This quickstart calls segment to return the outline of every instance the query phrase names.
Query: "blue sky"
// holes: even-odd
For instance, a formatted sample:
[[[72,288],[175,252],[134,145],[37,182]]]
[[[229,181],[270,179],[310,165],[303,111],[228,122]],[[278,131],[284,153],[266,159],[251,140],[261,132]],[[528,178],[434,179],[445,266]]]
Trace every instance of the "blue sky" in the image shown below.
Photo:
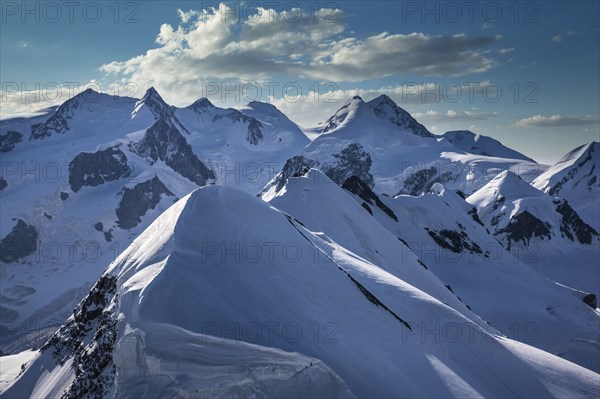
[[[88,86],[108,92],[141,96],[149,86],[155,86],[168,103],[183,106],[206,94],[217,106],[233,106],[253,99],[272,102],[293,119],[306,127],[327,118],[355,93],[367,100],[384,91],[435,133],[458,129],[469,129],[495,138],[541,162],[552,163],[573,147],[600,138],[598,116],[600,112],[600,7],[598,1],[542,2],[429,2],[375,1],[303,2],[298,12],[298,2],[235,2],[220,6],[214,2],[186,1],[108,2],[79,2],[70,9],[63,2],[2,2],[0,42],[1,47],[2,117],[28,112],[66,100],[70,90],[63,88],[57,97],[54,84]],[[317,86],[321,92],[336,90],[329,95],[314,96]],[[425,96],[419,92],[426,87],[430,91]]]

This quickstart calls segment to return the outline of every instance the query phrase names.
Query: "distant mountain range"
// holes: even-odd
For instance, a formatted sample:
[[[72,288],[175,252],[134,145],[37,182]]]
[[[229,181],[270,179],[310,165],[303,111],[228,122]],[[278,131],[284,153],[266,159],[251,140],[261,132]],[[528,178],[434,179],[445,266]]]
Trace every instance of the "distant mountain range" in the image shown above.
[[[168,105],[152,87],[141,99],[111,96],[88,90],[36,117],[0,120],[0,152],[2,157],[0,243],[0,326],[3,375],[0,390],[1,398],[46,397],[355,397],[600,397],[600,311],[596,302],[600,291],[600,142],[575,148],[553,166],[541,165],[494,139],[463,130],[435,135],[384,94],[367,102],[356,95],[313,131],[319,133],[312,141],[293,121],[269,103],[253,102],[237,108],[218,108],[205,97],[184,108]]]

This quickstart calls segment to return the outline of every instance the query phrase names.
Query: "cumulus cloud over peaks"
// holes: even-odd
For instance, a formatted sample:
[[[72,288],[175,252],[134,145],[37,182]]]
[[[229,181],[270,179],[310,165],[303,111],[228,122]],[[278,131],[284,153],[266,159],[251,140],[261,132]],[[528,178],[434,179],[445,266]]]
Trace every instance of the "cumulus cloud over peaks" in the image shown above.
[[[180,24],[176,27],[163,23],[156,38],[157,47],[147,50],[145,54],[123,61],[115,61],[101,66],[102,72],[118,74],[144,85],[154,85],[160,90],[176,90],[181,86],[208,79],[267,79],[277,76],[336,81],[361,81],[406,73],[412,73],[427,76],[454,76],[487,71],[495,66],[495,61],[485,48],[500,38],[493,36],[469,37],[463,34],[451,35],[431,35],[420,33],[396,34],[385,32],[363,38],[355,37],[345,31],[345,12],[339,9],[322,9],[315,11],[292,9],[280,11],[258,7],[253,13],[239,13],[222,3],[218,9],[179,11]]]

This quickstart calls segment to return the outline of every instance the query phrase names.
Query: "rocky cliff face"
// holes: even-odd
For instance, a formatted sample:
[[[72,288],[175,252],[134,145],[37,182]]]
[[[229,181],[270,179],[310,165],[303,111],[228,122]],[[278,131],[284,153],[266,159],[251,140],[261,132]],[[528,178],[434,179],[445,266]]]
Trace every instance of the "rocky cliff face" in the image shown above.
[[[126,177],[130,176],[131,171],[127,161],[127,157],[117,145],[103,150],[92,153],[83,152],[77,155],[69,164],[69,181],[71,188],[74,192],[78,192],[82,187],[87,186],[94,187],[110,181],[114,181]]]
[[[203,186],[211,179],[215,178],[214,172],[207,167],[194,153],[184,137],[177,129],[164,118],[159,118],[146,132],[144,136],[140,141],[130,144],[130,150],[140,156],[147,159],[152,163],[160,160],[177,172],[199,186]]]

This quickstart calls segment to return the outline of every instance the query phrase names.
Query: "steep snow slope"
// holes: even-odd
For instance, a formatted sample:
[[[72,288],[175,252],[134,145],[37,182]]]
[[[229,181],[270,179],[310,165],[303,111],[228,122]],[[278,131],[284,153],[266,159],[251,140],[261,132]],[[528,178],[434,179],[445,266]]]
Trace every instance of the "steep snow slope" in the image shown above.
[[[352,198],[351,194],[342,189],[320,171],[311,169],[301,176],[290,178],[282,190],[273,198],[269,199],[270,204],[294,217],[304,226],[316,234],[321,234],[350,251],[452,307],[477,323],[481,322],[480,318],[472,314],[460,300],[421,263],[406,245],[378,222],[372,215],[372,206],[364,202],[360,204]],[[396,216],[389,209],[391,218]]]
[[[509,337],[522,341],[563,357],[595,371],[600,371],[599,352],[600,315],[590,307],[587,292],[573,290],[552,282],[521,261],[530,253],[508,253],[495,238],[490,235],[479,219],[475,208],[452,191],[437,183],[432,192],[419,197],[401,196],[391,198],[379,196],[380,206],[373,200],[369,206],[375,218],[406,243],[413,253],[473,311]],[[368,196],[348,186],[358,203],[364,202]],[[393,218],[382,207],[392,211],[398,221]]]
[[[558,196],[566,199],[588,224],[600,232],[600,142],[591,142],[591,143],[575,148],[533,181],[534,186],[552,196]]]
[[[519,152],[505,146],[500,142],[490,137],[479,135],[467,130],[463,130],[459,131],[449,131],[443,134],[442,137],[451,142],[454,146],[466,152],[474,154],[496,157],[514,159],[520,159],[527,161],[534,162],[532,159]]]
[[[355,175],[380,192],[390,195],[401,193],[415,195],[425,192],[437,181],[469,194],[475,191],[501,171],[510,169],[533,180],[545,168],[533,162],[520,159],[511,159],[472,154],[462,151],[447,140],[437,138],[385,95],[366,103],[356,95],[352,100],[340,108],[327,122],[320,135],[315,139],[298,155],[288,160],[281,173],[272,180],[266,190],[276,191],[282,187],[286,179],[304,167],[317,167],[339,184],[346,178]]]
[[[138,398],[140,393],[155,397],[180,397],[228,393],[236,396],[284,394],[283,395],[341,396],[350,394],[333,372],[343,379],[352,393],[360,397],[591,397],[599,395],[597,374],[539,350],[486,331],[446,305],[332,242],[311,233],[296,221],[252,196],[229,188],[210,186],[194,191],[162,214],[108,270],[70,319],[3,395],[8,398],[37,395],[76,397],[99,394]],[[435,339],[428,333],[450,325],[454,332]],[[250,373],[253,377],[240,388],[229,385]],[[266,243],[280,243],[271,251],[255,251]],[[179,364],[173,360],[173,347],[180,347]],[[293,255],[283,247],[292,243],[297,249]],[[237,344],[237,340],[250,342],[255,345]],[[286,354],[280,350],[297,352],[303,355]],[[308,356],[321,360],[310,364]],[[197,353],[201,363],[193,361]],[[210,367],[224,362],[224,367]]]
[[[526,262],[557,282],[600,296],[600,237],[595,229],[585,223],[571,207],[568,201],[551,197],[526,183],[518,176],[508,171],[501,173],[466,200],[477,208],[482,221],[509,251],[528,255],[521,258]]]
[[[81,300],[102,271],[145,227],[178,198],[182,197],[198,187],[215,181],[236,186],[254,193],[272,177],[286,159],[309,142],[297,127],[274,108],[259,104],[253,104],[263,121],[235,110],[215,108],[204,98],[186,108],[178,109],[168,105],[152,87],[139,99],[112,96],[87,90],[45,115],[0,121],[0,150],[2,157],[0,180],[2,218],[0,222],[0,275],[2,279],[0,308],[1,348],[14,350],[20,335],[62,323],[76,303]],[[254,112],[250,106],[244,111]]]

